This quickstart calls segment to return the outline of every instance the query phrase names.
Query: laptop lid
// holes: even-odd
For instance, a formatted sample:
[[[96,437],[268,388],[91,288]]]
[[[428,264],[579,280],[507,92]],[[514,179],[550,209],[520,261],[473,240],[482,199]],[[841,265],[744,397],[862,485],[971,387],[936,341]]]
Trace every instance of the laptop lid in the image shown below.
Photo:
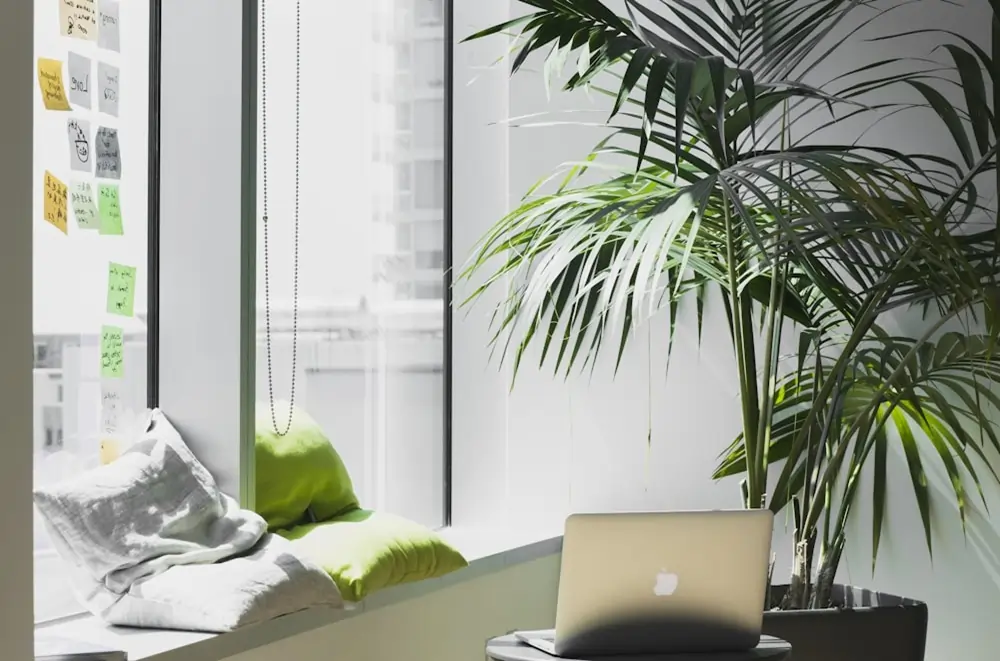
[[[747,650],[756,646],[760,638],[774,515],[765,510],[600,514],[577,514],[567,518],[564,536],[556,619],[555,652],[562,656]]]

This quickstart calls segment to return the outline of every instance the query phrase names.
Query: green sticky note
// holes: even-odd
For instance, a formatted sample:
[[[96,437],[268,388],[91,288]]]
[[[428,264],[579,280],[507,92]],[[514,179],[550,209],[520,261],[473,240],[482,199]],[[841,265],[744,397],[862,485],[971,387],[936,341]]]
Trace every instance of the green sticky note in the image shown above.
[[[123,235],[122,215],[119,196],[119,186],[112,184],[99,184],[98,189],[98,204],[100,224],[98,232],[102,235]]]
[[[111,262],[109,266],[107,309],[107,313],[128,317],[133,317],[136,279],[136,268]]]
[[[122,378],[124,374],[124,356],[123,329],[115,326],[102,326],[101,339],[101,378]]]

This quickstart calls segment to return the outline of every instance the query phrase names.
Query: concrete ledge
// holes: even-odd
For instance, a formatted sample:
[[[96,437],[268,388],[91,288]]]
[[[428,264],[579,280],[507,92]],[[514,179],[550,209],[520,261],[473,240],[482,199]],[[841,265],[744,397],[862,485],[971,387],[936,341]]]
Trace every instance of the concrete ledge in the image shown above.
[[[35,630],[49,635],[109,645],[128,652],[128,661],[215,661],[249,651],[262,646],[361,615],[370,611],[411,599],[515,565],[559,553],[562,547],[562,535],[558,534],[489,529],[456,529],[443,530],[441,535],[457,547],[470,562],[468,567],[443,577],[399,586],[382,591],[344,610],[318,609],[304,611],[225,634],[214,634],[112,627],[91,616],[81,616],[39,626]]]

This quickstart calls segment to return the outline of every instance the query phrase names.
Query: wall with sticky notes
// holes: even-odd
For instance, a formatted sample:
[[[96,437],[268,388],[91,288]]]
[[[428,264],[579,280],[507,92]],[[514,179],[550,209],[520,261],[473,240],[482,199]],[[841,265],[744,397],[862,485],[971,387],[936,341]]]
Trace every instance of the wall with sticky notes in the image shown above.
[[[148,3],[140,0],[36,0],[35,5],[34,194],[35,288],[34,313],[37,333],[90,333],[98,337],[106,304],[108,265],[112,261],[137,267],[134,313],[139,326],[147,308],[145,257],[147,252],[148,146],[148,64],[149,60]]]
[[[136,433],[147,403],[147,210],[148,188],[149,3],[144,0],[34,0],[33,149],[33,324],[35,351],[33,404],[35,480],[44,481],[116,459]],[[78,612],[74,597],[67,594],[47,536],[38,525],[35,542],[37,572],[35,610],[37,621]]]

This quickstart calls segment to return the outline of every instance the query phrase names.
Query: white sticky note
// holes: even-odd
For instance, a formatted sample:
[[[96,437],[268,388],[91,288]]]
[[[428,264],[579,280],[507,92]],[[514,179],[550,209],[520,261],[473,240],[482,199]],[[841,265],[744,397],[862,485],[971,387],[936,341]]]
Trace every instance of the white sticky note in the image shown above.
[[[101,387],[101,432],[105,434],[113,434],[121,429],[124,410],[124,403],[119,384],[102,380]]]
[[[74,214],[80,229],[99,229],[100,225],[98,211],[95,200],[92,186],[90,182],[84,181],[80,182],[72,182],[70,189],[70,199]]]
[[[120,6],[118,0],[101,0],[99,4],[98,31],[98,47],[118,52],[120,51],[120,37],[119,10]]]
[[[97,66],[98,76],[97,90],[98,98],[98,107],[99,111],[116,117],[118,116],[118,105],[120,78],[119,71],[117,67],[99,61]]]
[[[90,121],[74,118],[68,118],[67,123],[67,134],[69,146],[71,170],[75,171],[91,173],[93,169],[93,162],[91,144]]]
[[[91,110],[92,87],[91,82],[91,60],[74,52],[69,52],[68,57],[69,99],[71,104]]]

